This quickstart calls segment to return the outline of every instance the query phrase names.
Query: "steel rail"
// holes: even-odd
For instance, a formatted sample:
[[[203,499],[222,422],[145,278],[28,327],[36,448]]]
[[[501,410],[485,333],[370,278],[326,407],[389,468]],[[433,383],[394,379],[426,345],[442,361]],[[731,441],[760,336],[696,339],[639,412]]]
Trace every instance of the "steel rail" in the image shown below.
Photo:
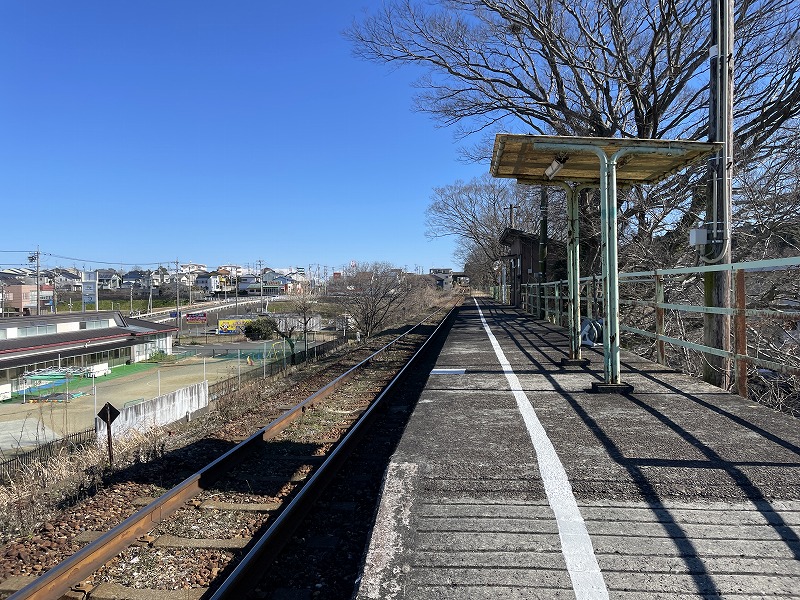
[[[351,427],[346,434],[309,479],[307,483],[284,509],[262,536],[256,541],[230,574],[216,590],[209,600],[226,600],[243,598],[262,578],[265,570],[279,554],[313,504],[321,495],[337,473],[347,458],[374,420],[378,410],[397,382],[402,379],[408,369],[422,357],[429,347],[446,328],[457,308],[454,306],[424,343],[388,384]]]
[[[369,364],[379,355],[439,313],[439,309],[309,396],[304,400],[179,484],[83,548],[7,598],[7,600],[50,600],[61,597],[71,590],[72,586],[88,577],[112,558],[135,542],[161,521],[175,512],[189,500],[209,487],[260,443],[272,438],[281,432],[306,411],[331,394]]]

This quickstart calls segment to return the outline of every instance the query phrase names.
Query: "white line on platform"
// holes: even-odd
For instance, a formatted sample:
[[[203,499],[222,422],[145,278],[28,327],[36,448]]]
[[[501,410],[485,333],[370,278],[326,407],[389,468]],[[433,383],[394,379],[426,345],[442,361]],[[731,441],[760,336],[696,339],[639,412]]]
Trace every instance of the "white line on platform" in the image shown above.
[[[577,600],[604,600],[609,598],[604,579],[593,551],[593,547],[565,470],[532,405],[497,340],[493,334],[476,300],[474,299],[482,323],[516,400],[533,444],[547,497],[556,519],[563,554]]]
[[[464,374],[466,371],[466,369],[451,369],[441,368],[439,369],[433,369],[431,372],[432,375],[453,375]]]

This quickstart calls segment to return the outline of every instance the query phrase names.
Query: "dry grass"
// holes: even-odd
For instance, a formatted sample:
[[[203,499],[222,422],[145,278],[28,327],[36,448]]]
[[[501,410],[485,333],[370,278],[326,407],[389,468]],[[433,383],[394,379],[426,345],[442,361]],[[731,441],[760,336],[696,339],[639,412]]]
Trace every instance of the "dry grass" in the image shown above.
[[[10,482],[0,486],[0,542],[4,543],[11,538],[29,535],[51,517],[53,513],[90,496],[103,486],[104,476],[109,474],[107,447],[102,444],[94,445],[90,444],[76,452],[64,451],[46,460],[34,462],[22,468]],[[116,469],[135,463],[149,460],[162,453],[166,433],[151,430],[147,435],[136,433],[116,441],[114,447]]]

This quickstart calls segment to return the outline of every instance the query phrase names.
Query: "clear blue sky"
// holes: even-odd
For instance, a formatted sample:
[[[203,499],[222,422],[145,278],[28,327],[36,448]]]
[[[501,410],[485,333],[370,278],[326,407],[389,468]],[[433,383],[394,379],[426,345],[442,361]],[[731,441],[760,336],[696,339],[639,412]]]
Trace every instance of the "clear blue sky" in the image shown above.
[[[41,249],[43,265],[126,268],[176,260],[208,264],[254,264],[260,259],[272,267],[323,265],[338,268],[350,261],[388,261],[402,268],[454,266],[452,239],[429,241],[425,236],[424,216],[433,188],[471,179],[487,171],[487,166],[460,163],[453,131],[436,127],[428,115],[412,112],[413,82],[422,72],[392,69],[355,58],[341,32],[372,3],[367,0],[313,0],[309,2],[166,0],[0,0],[0,149],[1,265],[20,263],[25,255],[7,251]]]

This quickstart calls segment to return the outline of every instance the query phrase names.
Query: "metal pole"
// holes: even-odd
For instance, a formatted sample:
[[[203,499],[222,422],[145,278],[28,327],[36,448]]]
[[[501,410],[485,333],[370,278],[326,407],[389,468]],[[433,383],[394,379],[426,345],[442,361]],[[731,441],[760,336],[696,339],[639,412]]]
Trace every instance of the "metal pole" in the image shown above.
[[[579,280],[580,276],[579,253],[579,225],[578,192],[571,188],[566,188],[569,225],[568,233],[569,279],[570,308],[569,315],[570,343],[570,359],[581,359],[580,332],[580,285]]]
[[[541,281],[547,281],[547,275],[548,234],[548,195],[546,186],[541,186],[540,195],[540,236],[539,243],[539,270],[541,274]]]
[[[711,5],[711,19],[712,23],[710,57],[709,142],[723,142],[723,149],[709,159],[709,190],[706,211],[706,222],[710,225],[709,240],[704,259],[706,263],[731,263],[730,228],[732,197],[731,182],[733,167],[732,153],[733,143],[733,18],[733,0],[715,0]],[[730,308],[731,275],[729,270],[705,273],[705,305],[711,307]],[[704,317],[704,345],[730,351],[731,318],[729,314],[709,314]],[[730,358],[707,353],[703,380],[726,389],[730,383],[731,367]]]
[[[608,214],[609,210],[608,193],[609,189],[608,172],[608,158],[602,150],[598,155],[600,162],[600,200],[601,238],[602,288],[604,308],[603,340],[604,352],[604,382],[609,384],[613,381],[612,377],[610,339],[609,333],[610,329],[609,324],[610,319],[609,302],[609,280],[610,262],[608,252],[609,238]]]
[[[176,324],[179,328],[178,337],[180,337],[180,329],[181,325],[180,316],[179,286],[179,261],[180,260],[176,259],[176,276],[175,274],[176,282]]]
[[[563,325],[562,320],[563,313],[561,303],[561,298],[560,289],[561,285],[559,280],[559,282],[554,283],[554,313],[556,325],[561,326]]]
[[[506,304],[506,261],[504,260],[502,264],[501,275],[501,289],[500,300],[502,304]]]
[[[608,282],[609,295],[607,299],[608,324],[604,324],[604,330],[608,330],[609,350],[609,366],[610,370],[608,383],[620,384],[620,347],[619,324],[619,301],[617,229],[616,190],[616,161],[618,152],[608,161],[607,200],[607,225],[608,229],[607,238]]]
[[[735,290],[736,306],[735,329],[736,379],[737,393],[744,398],[748,398],[747,363],[744,358],[747,354],[746,304],[745,272],[741,269],[737,269],[735,273]]]
[[[657,358],[657,362],[662,365],[666,365],[666,352],[664,337],[665,333],[664,309],[662,305],[665,301],[663,278],[656,271],[654,276],[655,286],[655,300],[656,304],[655,311],[656,342]]]
[[[109,458],[109,465],[113,470],[113,447],[112,443],[111,422],[110,404],[106,404],[106,409],[107,438]]]

